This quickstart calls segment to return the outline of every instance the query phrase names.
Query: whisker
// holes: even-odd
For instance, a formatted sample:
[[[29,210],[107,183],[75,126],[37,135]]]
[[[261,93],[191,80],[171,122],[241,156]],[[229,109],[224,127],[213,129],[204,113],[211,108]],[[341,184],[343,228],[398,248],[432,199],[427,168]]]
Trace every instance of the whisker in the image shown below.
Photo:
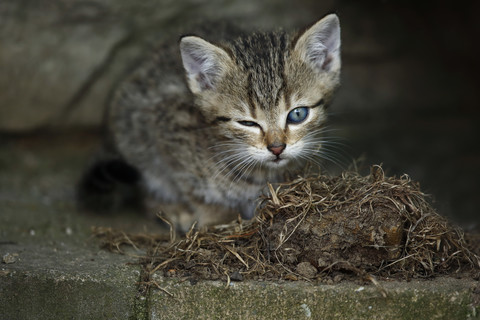
[[[217,171],[217,172],[213,178],[214,180],[227,169],[231,170],[224,176],[228,176],[227,177],[234,171],[237,166],[244,162],[247,156],[243,154],[237,153],[221,160],[213,164],[212,167],[222,166],[221,170]]]
[[[236,174],[231,183],[231,186],[242,177],[243,177],[242,171],[246,168],[248,168],[251,164],[253,162],[252,159],[248,158],[246,158],[243,162],[236,167],[237,174]]]
[[[305,140],[304,145],[328,145],[341,147],[343,148],[347,146],[344,143],[336,141],[326,140],[309,140],[311,141],[306,141]]]
[[[239,144],[234,142],[227,142],[229,143],[225,142],[227,143],[222,143],[218,144],[208,147],[208,149],[212,149],[224,147],[238,147]]]
[[[240,168],[250,161],[248,155],[244,154],[242,154],[236,161],[231,163],[230,166],[232,166],[226,176],[230,176],[233,173],[237,171],[238,174],[239,168]]]
[[[323,170],[325,170],[324,164],[316,157],[314,157],[310,155],[304,154],[305,155],[300,155],[299,157],[308,163],[312,163],[316,165],[322,169]]]
[[[220,174],[223,174],[224,178],[228,177],[236,171],[238,167],[243,165],[243,163],[247,160],[243,157],[240,157],[228,163],[225,163],[221,171],[217,172],[217,173],[214,177],[215,180]]]
[[[336,158],[332,155],[330,155],[324,152],[320,152],[318,155],[319,157],[329,161],[335,164],[341,168],[344,169],[344,164],[342,164],[340,160]]]
[[[236,174],[238,175],[233,179],[232,183],[234,183],[236,181],[240,181],[244,176],[248,175],[248,173],[255,165],[255,161],[251,159],[249,159],[248,163],[238,170],[240,170],[240,172]]]

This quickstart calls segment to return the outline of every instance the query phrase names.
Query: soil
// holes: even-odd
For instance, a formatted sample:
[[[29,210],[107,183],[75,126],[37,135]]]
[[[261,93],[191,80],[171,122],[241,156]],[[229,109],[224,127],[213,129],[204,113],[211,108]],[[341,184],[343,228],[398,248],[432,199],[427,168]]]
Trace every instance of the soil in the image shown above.
[[[349,171],[338,177],[315,176],[299,178],[275,188],[269,184],[270,194],[264,197],[255,219],[250,221],[236,221],[229,225],[203,230],[191,230],[178,240],[171,236],[128,234],[110,229],[95,228],[94,233],[101,238],[105,247],[119,252],[124,244],[145,248],[146,252],[140,261],[148,273],[161,272],[164,276],[191,279],[222,279],[228,281],[241,281],[245,279],[264,280],[296,280],[319,281],[330,283],[348,279],[376,282],[376,278],[394,278],[398,279],[425,278],[448,274],[458,277],[478,277],[480,268],[480,237],[470,234],[466,240],[463,232],[434,211],[417,183],[410,180],[408,176],[386,178],[381,167],[373,166],[370,175],[364,177]]]

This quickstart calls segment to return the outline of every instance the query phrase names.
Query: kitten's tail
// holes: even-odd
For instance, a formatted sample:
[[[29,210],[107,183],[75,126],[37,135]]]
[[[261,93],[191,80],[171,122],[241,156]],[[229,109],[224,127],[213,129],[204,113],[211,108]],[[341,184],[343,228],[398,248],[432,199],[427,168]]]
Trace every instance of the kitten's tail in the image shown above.
[[[142,193],[139,184],[141,177],[139,171],[135,168],[127,163],[122,159],[117,157],[108,159],[99,160],[90,165],[84,173],[77,186],[76,195],[79,208],[83,210],[101,213],[106,213],[116,211],[127,207],[142,208]]]

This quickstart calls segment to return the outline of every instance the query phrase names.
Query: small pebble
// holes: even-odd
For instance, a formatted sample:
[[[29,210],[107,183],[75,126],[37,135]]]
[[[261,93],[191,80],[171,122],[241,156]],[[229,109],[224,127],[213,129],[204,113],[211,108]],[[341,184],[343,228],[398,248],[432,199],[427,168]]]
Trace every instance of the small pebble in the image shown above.
[[[317,269],[311,264],[308,262],[300,262],[296,267],[296,272],[306,278],[310,279],[315,277],[317,273]]]
[[[237,271],[233,272],[230,276],[230,279],[233,281],[243,281],[243,275],[241,274]]]
[[[338,282],[342,281],[344,277],[343,275],[339,274],[340,275],[336,275],[333,279],[333,281],[337,283]]]
[[[328,266],[330,264],[322,258],[319,258],[317,262],[317,263],[319,267],[319,268],[323,268]]]
[[[2,262],[6,264],[11,264],[16,262],[18,257],[18,253],[12,253],[14,254],[9,253],[5,253],[7,254],[3,255]]]

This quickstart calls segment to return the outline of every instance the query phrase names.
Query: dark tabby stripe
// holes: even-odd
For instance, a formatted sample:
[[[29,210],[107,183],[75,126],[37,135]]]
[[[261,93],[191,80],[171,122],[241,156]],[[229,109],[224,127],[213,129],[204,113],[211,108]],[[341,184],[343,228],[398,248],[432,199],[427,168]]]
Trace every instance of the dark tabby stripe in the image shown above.
[[[216,117],[215,122],[226,122],[231,121],[231,118],[226,117],[222,116],[218,116],[220,117]]]

